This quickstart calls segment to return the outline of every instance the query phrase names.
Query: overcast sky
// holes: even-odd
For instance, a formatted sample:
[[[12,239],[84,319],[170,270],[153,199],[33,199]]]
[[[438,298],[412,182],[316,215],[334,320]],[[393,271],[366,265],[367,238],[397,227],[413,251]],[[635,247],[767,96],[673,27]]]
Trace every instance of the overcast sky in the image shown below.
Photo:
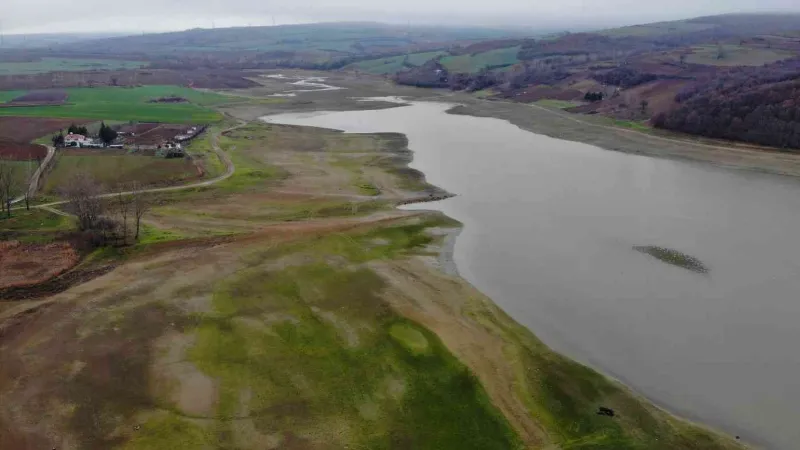
[[[580,29],[686,18],[697,16],[733,12],[772,11],[800,11],[800,0],[676,0],[658,1],[636,0],[384,0],[193,0],[189,1],[167,0],[137,0],[129,2],[111,2],[104,0],[0,0],[0,23],[5,33],[25,33],[111,31],[139,32],[181,30],[196,27],[210,28],[213,20],[216,27],[262,25],[278,24],[349,20],[365,20],[401,23],[499,26],[508,25],[555,29]]]

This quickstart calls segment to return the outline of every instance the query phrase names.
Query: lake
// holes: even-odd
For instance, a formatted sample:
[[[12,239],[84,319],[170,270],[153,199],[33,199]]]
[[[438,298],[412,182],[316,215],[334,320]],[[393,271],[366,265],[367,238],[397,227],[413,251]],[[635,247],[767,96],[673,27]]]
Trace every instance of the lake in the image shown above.
[[[458,195],[445,201],[415,206],[419,209],[438,209],[465,224],[453,254],[460,274],[554,349],[616,378],[668,410],[708,424],[767,448],[795,449],[800,438],[800,278],[800,181],[789,178],[625,154],[530,133],[502,120],[445,114],[449,104],[418,102],[408,106],[376,111],[322,112],[268,116],[270,122],[341,129],[350,132],[399,132],[407,135],[415,157],[411,166],[425,172],[429,182]],[[701,260],[710,270],[706,275],[670,265],[632,248],[652,245],[678,250]]]

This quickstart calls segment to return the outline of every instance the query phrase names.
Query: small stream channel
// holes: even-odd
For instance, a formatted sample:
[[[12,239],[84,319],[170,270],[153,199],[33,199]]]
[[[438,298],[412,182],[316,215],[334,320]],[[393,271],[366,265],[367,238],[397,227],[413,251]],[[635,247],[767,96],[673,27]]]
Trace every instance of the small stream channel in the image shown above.
[[[438,209],[466,224],[453,253],[460,274],[555,349],[615,377],[667,409],[722,429],[768,448],[795,449],[800,441],[800,278],[800,183],[793,179],[624,154],[531,133],[500,120],[446,114],[449,104],[414,102],[411,106],[373,111],[269,115],[269,122],[332,128],[353,132],[405,132],[415,153],[412,166],[424,172],[430,182],[459,196],[443,201],[415,206],[420,209]],[[708,272],[687,270],[635,249],[652,247],[683,252],[702,265]]]

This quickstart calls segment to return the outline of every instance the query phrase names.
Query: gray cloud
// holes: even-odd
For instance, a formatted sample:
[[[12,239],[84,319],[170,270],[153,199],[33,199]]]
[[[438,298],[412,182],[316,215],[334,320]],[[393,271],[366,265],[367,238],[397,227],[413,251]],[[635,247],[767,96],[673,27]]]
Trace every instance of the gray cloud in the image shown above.
[[[551,29],[599,27],[655,21],[731,12],[772,11],[799,11],[800,5],[796,0],[765,0],[755,3],[751,0],[672,0],[667,3],[636,0],[494,0],[490,1],[430,0],[377,1],[373,0],[289,0],[285,1],[263,0],[195,0],[188,2],[173,0],[139,0],[127,3],[110,3],[104,0],[0,0],[0,17],[4,31],[11,33],[85,31],[162,31],[211,26],[213,19],[215,26],[269,25],[275,19],[278,24],[344,20],[369,20],[402,23],[411,22],[417,24],[481,25],[488,26],[509,25]]]

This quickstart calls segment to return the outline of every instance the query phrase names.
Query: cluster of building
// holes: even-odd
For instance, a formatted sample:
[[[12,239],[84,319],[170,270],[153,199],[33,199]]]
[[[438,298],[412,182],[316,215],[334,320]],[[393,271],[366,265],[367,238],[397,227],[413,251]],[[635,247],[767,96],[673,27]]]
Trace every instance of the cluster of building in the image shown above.
[[[64,136],[64,147],[91,148],[103,148],[105,147],[102,141],[98,139],[93,139],[83,135],[70,133]],[[123,144],[114,142],[107,147],[114,148],[123,148]]]

